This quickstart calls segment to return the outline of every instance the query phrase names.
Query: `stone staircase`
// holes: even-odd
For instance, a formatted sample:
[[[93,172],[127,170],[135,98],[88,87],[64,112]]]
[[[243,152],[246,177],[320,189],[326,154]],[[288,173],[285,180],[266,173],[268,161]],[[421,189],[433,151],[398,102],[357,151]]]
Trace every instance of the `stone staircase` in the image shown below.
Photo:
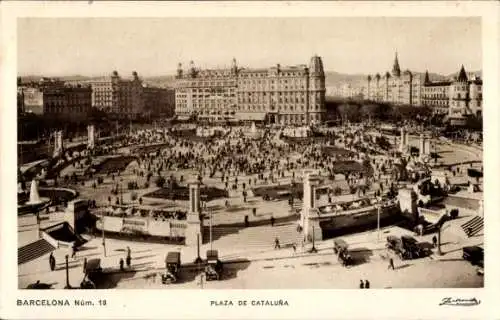
[[[297,224],[294,222],[287,222],[285,223],[278,223],[273,226],[268,225],[262,226],[244,228],[232,227],[213,227],[212,232],[212,237],[214,246],[222,247],[234,247],[255,248],[259,247],[268,248],[272,248],[276,237],[279,239],[281,247],[290,247],[294,242],[299,247],[302,241],[302,237],[301,233],[297,232]],[[204,236],[205,243],[209,243],[209,233],[208,229]]]
[[[461,227],[467,235],[469,238],[478,234],[483,230],[484,226],[484,218],[479,216],[475,216],[467,222],[461,225]]]
[[[56,249],[55,247],[50,244],[50,243],[43,239],[40,239],[36,241],[22,247],[18,248],[18,265],[23,264],[30,261],[40,257]]]

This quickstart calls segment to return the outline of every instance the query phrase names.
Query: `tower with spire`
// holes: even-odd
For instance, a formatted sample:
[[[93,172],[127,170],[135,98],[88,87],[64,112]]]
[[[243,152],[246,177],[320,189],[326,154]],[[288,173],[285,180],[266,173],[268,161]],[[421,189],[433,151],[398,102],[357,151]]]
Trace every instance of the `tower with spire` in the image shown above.
[[[400,77],[401,73],[401,72],[398,59],[398,54],[396,50],[395,57],[392,71],[392,75],[395,77]]]

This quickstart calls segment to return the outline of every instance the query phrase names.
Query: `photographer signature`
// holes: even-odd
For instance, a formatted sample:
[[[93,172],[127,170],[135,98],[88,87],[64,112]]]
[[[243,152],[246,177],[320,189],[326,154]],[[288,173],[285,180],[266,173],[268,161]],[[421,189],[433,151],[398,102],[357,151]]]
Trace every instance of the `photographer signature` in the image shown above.
[[[461,298],[455,298],[447,297],[442,299],[441,303],[438,305],[443,306],[443,305],[456,306],[471,306],[478,305],[482,302],[481,301],[474,298],[465,299]]]

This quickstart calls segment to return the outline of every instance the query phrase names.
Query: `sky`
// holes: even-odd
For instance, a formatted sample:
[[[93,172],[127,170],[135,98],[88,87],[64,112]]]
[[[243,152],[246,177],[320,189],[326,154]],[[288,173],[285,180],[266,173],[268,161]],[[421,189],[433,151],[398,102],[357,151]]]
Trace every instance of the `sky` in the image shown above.
[[[269,67],[277,64],[286,65],[309,64],[310,57],[316,54],[322,57],[325,70],[351,74],[371,74],[390,70],[397,50],[401,68],[421,72],[427,70],[445,75],[457,72],[462,64],[470,71],[482,70],[481,19],[460,17],[416,18],[343,18],[335,17],[313,18],[23,18],[18,20],[18,75],[30,75],[60,76],[69,75],[100,76],[110,74],[114,69],[124,76],[136,71],[142,76],[157,76],[174,74],[179,62],[186,68],[192,59],[197,67],[210,68],[229,66],[234,56],[241,67]]]

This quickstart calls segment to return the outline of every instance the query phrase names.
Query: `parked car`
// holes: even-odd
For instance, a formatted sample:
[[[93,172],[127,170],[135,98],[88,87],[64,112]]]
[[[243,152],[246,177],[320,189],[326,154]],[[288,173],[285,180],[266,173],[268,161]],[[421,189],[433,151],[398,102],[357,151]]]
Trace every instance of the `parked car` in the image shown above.
[[[179,271],[181,266],[180,253],[181,252],[168,252],[168,253],[165,260],[166,272],[162,276],[162,283],[164,284],[173,283],[177,282]]]
[[[98,259],[92,259],[88,260],[84,270],[84,277],[80,285],[80,289],[96,289],[96,284],[100,282],[103,274],[101,266],[101,260],[97,258]]]
[[[206,263],[205,272],[206,279],[207,281],[216,280],[220,280],[223,269],[223,265],[222,263],[218,258],[218,251],[216,250],[208,250],[207,253],[207,259]]]
[[[402,236],[401,238],[394,236],[387,236],[387,242],[386,247],[391,250],[396,254],[403,260],[417,258],[423,256],[422,251],[418,245],[417,240],[410,236]]]
[[[482,247],[476,246],[469,246],[463,248],[463,259],[467,260],[467,261],[471,262],[472,265],[476,265],[482,267],[484,266],[484,251]]]
[[[423,250],[420,247],[417,240],[410,236],[406,236],[406,235],[401,237],[402,242],[405,249],[410,260],[411,259],[418,258],[423,256],[424,254]]]
[[[334,251],[338,256],[338,261],[344,266],[346,266],[351,265],[353,261],[352,257],[349,252],[348,248],[348,244],[342,239],[335,239],[334,241],[334,245],[333,249]]]
[[[334,248],[333,246],[334,253],[339,254],[339,252],[341,252],[345,250],[347,250],[348,246],[347,242],[346,242],[342,239],[336,239],[332,242],[334,242]]]

